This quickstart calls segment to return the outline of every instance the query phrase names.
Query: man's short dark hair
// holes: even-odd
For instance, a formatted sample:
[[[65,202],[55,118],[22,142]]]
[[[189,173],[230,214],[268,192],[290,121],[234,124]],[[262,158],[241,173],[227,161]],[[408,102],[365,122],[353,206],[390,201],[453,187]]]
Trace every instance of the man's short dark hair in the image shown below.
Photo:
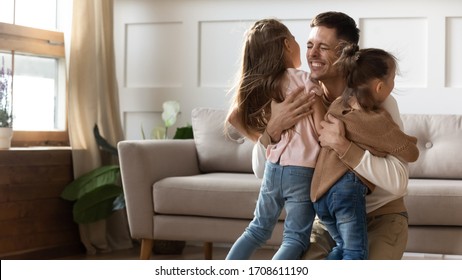
[[[359,44],[359,33],[360,31],[355,22],[351,17],[346,14],[341,12],[330,11],[328,12],[320,13],[313,19],[310,25],[312,27],[320,26],[324,26],[328,28],[335,28],[338,38],[355,44]]]

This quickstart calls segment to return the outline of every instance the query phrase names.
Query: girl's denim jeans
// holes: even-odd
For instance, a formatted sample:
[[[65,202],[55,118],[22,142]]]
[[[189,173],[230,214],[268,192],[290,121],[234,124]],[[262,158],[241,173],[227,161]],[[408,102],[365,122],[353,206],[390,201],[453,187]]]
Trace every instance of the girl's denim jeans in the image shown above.
[[[367,188],[353,172],[348,171],[331,187],[327,193],[314,203],[314,207],[319,218],[321,220],[336,243],[336,245],[326,258],[328,259],[367,259],[368,255],[367,223],[366,218],[365,201],[365,197],[367,193]]]
[[[304,252],[308,249],[310,242],[310,236],[315,215],[312,203],[310,199],[310,187],[314,169],[305,167],[293,166],[281,166],[278,164],[267,162],[265,167],[265,171],[253,219],[239,239],[235,242],[227,256],[226,259],[249,259],[253,252],[264,244],[270,237],[277,222],[283,208],[285,208],[287,215],[284,224],[284,231],[282,245],[272,259],[299,259]]]

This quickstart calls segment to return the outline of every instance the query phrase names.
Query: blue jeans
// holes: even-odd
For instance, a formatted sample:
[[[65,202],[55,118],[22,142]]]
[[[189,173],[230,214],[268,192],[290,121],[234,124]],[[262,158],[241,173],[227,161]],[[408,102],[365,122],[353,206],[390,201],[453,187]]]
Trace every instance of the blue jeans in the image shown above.
[[[299,259],[308,248],[310,243],[310,236],[315,215],[312,203],[310,199],[310,186],[314,169],[305,167],[293,166],[282,166],[267,161],[265,168],[265,172],[256,207],[254,214],[254,218],[244,232],[233,245],[226,259],[249,259],[253,252],[264,244],[271,236],[283,208],[284,206],[287,214],[284,225],[283,241],[278,251],[273,257],[273,259]]]
[[[335,260],[344,259],[368,259],[368,253],[367,224],[366,218],[365,197],[367,193],[367,188],[353,172],[348,171],[331,187],[327,193],[314,203],[314,208],[320,220],[321,220],[336,243],[333,249],[326,258]]]

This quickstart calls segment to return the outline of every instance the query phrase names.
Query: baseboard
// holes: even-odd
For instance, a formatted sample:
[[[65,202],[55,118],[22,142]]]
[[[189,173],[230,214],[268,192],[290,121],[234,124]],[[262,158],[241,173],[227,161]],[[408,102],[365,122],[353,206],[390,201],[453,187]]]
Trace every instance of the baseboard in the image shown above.
[[[462,255],[453,255],[435,254],[423,253],[405,252],[403,256],[402,260],[462,260]]]

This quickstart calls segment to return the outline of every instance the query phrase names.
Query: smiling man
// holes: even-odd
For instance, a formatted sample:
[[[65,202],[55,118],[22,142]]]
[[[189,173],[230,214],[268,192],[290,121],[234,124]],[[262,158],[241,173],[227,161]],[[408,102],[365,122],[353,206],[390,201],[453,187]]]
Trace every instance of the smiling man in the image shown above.
[[[401,259],[407,243],[408,229],[407,213],[403,198],[406,193],[409,174],[407,164],[392,156],[380,157],[373,156],[369,151],[362,149],[347,139],[345,135],[343,123],[330,116],[327,121],[323,121],[319,141],[322,146],[328,146],[338,153],[339,157],[349,168],[376,185],[376,190],[366,197],[366,204],[368,228],[369,254],[369,259]],[[311,30],[307,44],[307,51],[306,56],[311,72],[312,78],[317,79],[324,91],[324,103],[328,108],[332,101],[341,95],[346,87],[346,82],[334,64],[340,53],[338,47],[340,41],[346,41],[357,44],[359,40],[359,31],[354,20],[346,14],[339,12],[327,12],[317,15],[311,22]],[[299,92],[288,96],[282,103],[273,102],[271,116],[266,129],[255,146],[253,153],[253,168],[256,175],[262,174],[261,170],[264,166],[266,146],[271,142],[279,141],[282,131],[290,128],[300,119],[311,113],[310,107],[312,103]],[[324,258],[334,245],[327,232],[319,222],[315,222],[311,239],[311,246],[305,258]],[[390,95],[382,105],[390,114],[396,123],[403,129],[396,100]]]
[[[324,90],[326,99],[331,102],[341,95],[346,86],[346,82],[338,70],[333,64],[338,58],[340,51],[337,46],[341,40],[347,41],[351,43],[358,44],[359,38],[359,31],[354,20],[348,16],[342,13],[329,12],[320,14],[314,18],[311,24],[312,29],[308,39],[306,56],[311,72],[311,77],[321,81],[321,85]]]

